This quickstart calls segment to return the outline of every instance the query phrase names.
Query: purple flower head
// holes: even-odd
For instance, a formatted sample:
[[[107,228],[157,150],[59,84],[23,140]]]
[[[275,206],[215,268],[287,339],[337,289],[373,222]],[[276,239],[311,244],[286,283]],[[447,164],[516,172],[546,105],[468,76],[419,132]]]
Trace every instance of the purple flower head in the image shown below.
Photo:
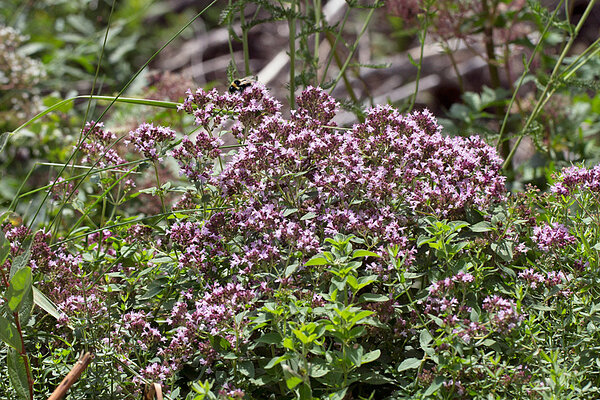
[[[186,92],[187,96],[178,109],[194,116],[196,124],[204,128],[208,132],[218,127],[227,119],[235,117],[246,127],[255,126],[267,115],[274,115],[280,110],[281,104],[273,98],[262,83],[256,82],[249,87],[240,92],[220,94],[216,89],[207,92],[200,88],[193,93],[190,89]]]
[[[551,224],[553,225],[546,224],[542,226],[538,226],[534,227],[531,239],[536,242],[539,248],[544,251],[548,251],[552,248],[561,248],[573,243],[577,240],[572,236],[564,225],[556,223]]]
[[[133,143],[136,150],[144,154],[144,156],[155,161],[163,161],[160,157],[162,148],[171,141],[175,139],[175,133],[172,129],[147,123],[143,123],[134,131],[129,131],[129,137],[125,142],[126,144]]]
[[[490,319],[492,326],[502,333],[507,333],[515,329],[520,322],[524,319],[523,315],[518,314],[516,310],[516,306],[514,301],[509,299],[505,299],[499,296],[495,295],[493,296],[489,296],[484,299],[482,308],[490,313]]]
[[[111,147],[113,142],[117,139],[113,133],[104,129],[104,125],[102,122],[94,123],[94,120],[86,123],[81,135],[86,139],[80,144],[79,149],[84,155],[82,163],[96,164],[98,168],[104,168],[112,166],[117,166],[126,162],[118,155],[115,149]]]
[[[69,198],[71,199],[78,194],[79,190],[75,188],[75,183],[72,181],[66,181],[63,177],[59,177],[54,185],[50,189],[52,199],[57,202],[64,202]]]
[[[575,166],[564,168],[558,176],[556,176],[556,181],[550,188],[551,192],[559,194],[559,195],[568,196],[580,191],[589,191],[595,193],[600,192],[600,166],[598,165],[589,169]]]
[[[311,118],[322,124],[328,124],[334,117],[339,106],[337,102],[322,89],[323,88],[308,86],[297,99],[298,110],[292,114],[294,120],[300,120],[307,117]]]

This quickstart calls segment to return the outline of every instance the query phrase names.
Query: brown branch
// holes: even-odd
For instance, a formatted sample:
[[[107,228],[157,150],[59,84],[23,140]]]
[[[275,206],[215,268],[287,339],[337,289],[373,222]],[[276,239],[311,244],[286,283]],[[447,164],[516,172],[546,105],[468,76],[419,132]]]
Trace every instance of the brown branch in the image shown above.
[[[93,354],[86,352],[78,361],[72,368],[68,374],[65,377],[59,386],[55,390],[47,400],[59,400],[63,398],[68,390],[79,378],[87,367],[91,362],[93,358]]]
[[[149,383],[145,385],[142,400],[163,400],[162,392],[162,388],[160,384],[156,383]]]

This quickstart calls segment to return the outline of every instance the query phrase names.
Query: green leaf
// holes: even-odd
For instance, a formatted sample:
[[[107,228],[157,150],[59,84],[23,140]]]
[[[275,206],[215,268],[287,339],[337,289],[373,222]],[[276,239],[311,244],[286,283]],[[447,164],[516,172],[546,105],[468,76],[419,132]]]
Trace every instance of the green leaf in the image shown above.
[[[28,400],[30,398],[29,393],[29,383],[27,377],[27,371],[24,358],[14,349],[9,349],[7,360],[8,371],[11,383],[17,394],[20,399]]]
[[[286,349],[287,348],[291,350],[294,350],[294,346],[293,341],[290,337],[287,337],[283,339],[283,345]]]
[[[302,379],[301,378],[297,376],[292,375],[288,378],[286,378],[286,384],[288,388],[288,389],[292,389],[296,387],[298,384],[302,383]]]
[[[168,281],[168,277],[160,277],[154,281],[148,286],[148,290],[141,297],[140,295],[140,300],[147,300],[155,297],[159,295],[165,288]]]
[[[34,301],[34,303],[56,319],[60,319],[60,314],[56,306],[40,291],[34,286],[32,286],[32,290]]]
[[[281,335],[277,332],[270,332],[263,335],[255,341],[259,343],[274,344],[280,344],[282,341]]]
[[[299,210],[296,208],[288,208],[286,209],[285,209],[282,215],[284,217],[286,217],[292,214],[297,212]]]
[[[21,305],[24,298],[29,294],[31,294],[31,286],[32,276],[30,267],[26,267],[17,271],[10,280],[10,284],[6,292],[6,296],[10,310],[13,312],[17,311]]]
[[[348,387],[345,387],[345,388],[329,395],[329,400],[342,400],[345,398]]]
[[[366,302],[384,302],[390,300],[389,296],[381,294],[380,294],[364,293],[366,294],[362,294],[359,298],[359,303]]]
[[[355,250],[352,255],[352,258],[365,257],[379,257],[377,258],[381,257],[376,253],[366,250],[358,249],[360,250]]]
[[[510,241],[505,240],[501,240],[501,241],[491,244],[490,247],[501,259],[507,262],[512,261],[513,257],[513,251],[514,243]]]
[[[24,249],[23,253],[13,259],[10,272],[9,277],[12,278],[16,272],[28,265],[30,260],[31,255],[30,251],[32,243],[31,239],[26,239],[22,247]]]
[[[418,246],[416,247],[421,247],[423,244],[428,243],[430,244],[435,241],[435,238],[429,237],[431,236],[420,235],[417,239],[416,245]]]
[[[26,326],[28,322],[34,307],[33,291],[29,289],[23,297],[18,312],[19,321],[22,326]]]
[[[422,360],[415,358],[408,358],[403,361],[398,367],[398,372],[401,372],[410,369],[414,369],[418,368],[421,364]]]
[[[0,338],[7,344],[15,349],[20,353],[22,349],[22,343],[16,325],[11,321],[0,315]]]
[[[363,319],[368,317],[375,313],[372,311],[366,310],[362,310],[353,317],[349,322],[352,323],[357,323]]]
[[[424,394],[424,398],[431,395],[437,391],[441,386],[445,380],[443,376],[437,376],[430,385]]]
[[[329,261],[321,255],[316,255],[306,262],[305,266],[325,265],[329,264]]]
[[[241,374],[250,378],[254,378],[255,371],[253,363],[250,361],[245,361],[238,364],[238,369]]]
[[[371,351],[367,353],[362,356],[362,363],[368,363],[376,360],[380,357],[381,353],[381,352],[378,348],[377,350]]]
[[[302,220],[309,220],[313,219],[317,216],[316,213],[312,212],[308,212],[299,219]]]
[[[299,387],[298,392],[299,396],[299,400],[311,400],[313,399],[311,387],[305,383]]]
[[[533,304],[531,307],[536,310],[541,311],[555,311],[555,309],[554,307],[550,307],[542,304]]]
[[[429,343],[430,344],[432,340],[432,336],[431,335],[427,329],[425,329],[421,331],[419,340],[421,348],[424,350],[429,347]]]
[[[292,355],[290,354],[284,354],[284,355],[271,359],[264,368],[266,369],[270,369],[284,361],[292,358]]]
[[[356,348],[349,348],[345,351],[347,356],[350,360],[356,367],[360,367],[362,364],[363,353],[363,349],[361,345]]]
[[[487,221],[482,221],[480,222],[475,224],[471,226],[470,227],[469,229],[474,232],[485,232],[493,230],[492,225]]]
[[[329,365],[325,361],[320,359],[316,359],[313,363],[310,364],[310,376],[314,378],[318,378],[324,376],[331,370]]]
[[[287,279],[288,278],[298,270],[299,264],[296,262],[287,267],[285,270],[284,275]]]

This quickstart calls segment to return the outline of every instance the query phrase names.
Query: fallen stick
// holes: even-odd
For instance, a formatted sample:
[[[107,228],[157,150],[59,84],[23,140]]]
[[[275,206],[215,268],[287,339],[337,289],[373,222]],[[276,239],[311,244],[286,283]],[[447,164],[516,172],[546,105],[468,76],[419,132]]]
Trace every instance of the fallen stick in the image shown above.
[[[160,384],[156,383],[149,383],[151,384],[146,384],[144,389],[143,398],[142,400],[163,400],[162,391],[162,387]]]
[[[60,384],[49,397],[48,400],[61,400],[65,395],[68,390],[79,378],[83,372],[91,362],[93,358],[93,354],[87,352],[81,356],[81,357],[65,377]]]

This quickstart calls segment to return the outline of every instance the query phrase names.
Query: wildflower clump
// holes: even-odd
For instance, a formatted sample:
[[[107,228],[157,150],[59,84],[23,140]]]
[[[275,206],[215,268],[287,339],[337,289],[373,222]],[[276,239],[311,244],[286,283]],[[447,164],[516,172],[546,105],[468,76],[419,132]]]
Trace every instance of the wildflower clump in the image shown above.
[[[444,137],[434,116],[426,110],[403,116],[391,106],[377,106],[368,111],[366,121],[349,129],[338,128],[334,120],[338,107],[337,102],[320,88],[309,87],[298,98],[298,107],[287,120],[279,111],[279,105],[259,83],[241,93],[221,94],[199,90],[193,95],[190,91],[181,109],[194,116],[196,123],[203,128],[194,139],[185,139],[174,153],[185,176],[214,185],[220,196],[233,202],[232,210],[218,217],[227,225],[225,241],[241,234],[247,239],[231,257],[231,263],[247,273],[258,265],[279,263],[290,248],[310,256],[319,250],[322,235],[350,234],[366,238],[383,254],[386,245],[397,244],[410,262],[414,252],[406,231],[419,214],[459,217],[469,207],[487,208],[504,197],[504,177],[500,175],[501,160],[495,150],[478,137]],[[229,115],[238,117],[233,131],[242,147],[220,171],[213,170],[219,141],[214,128],[221,125]],[[223,226],[206,223],[214,227],[213,237],[222,236]]]
[[[218,377],[222,389],[254,391],[245,378],[228,374],[232,364],[275,382],[280,367],[267,365],[269,357],[291,359],[296,339],[303,341],[310,358],[342,357],[338,344],[348,352],[360,352],[375,370],[384,370],[375,363],[383,349],[401,360],[406,343],[414,347],[414,338],[443,331],[446,336],[430,348],[442,356],[453,343],[473,347],[483,336],[512,331],[520,321],[503,302],[489,306],[480,299],[467,298],[467,293],[477,289],[479,276],[466,268],[423,277],[423,289],[408,308],[404,294],[414,290],[398,287],[397,271],[411,269],[422,252],[416,240],[422,217],[432,215],[449,220],[463,219],[470,208],[485,210],[505,199],[504,178],[500,174],[501,161],[495,150],[477,137],[445,137],[435,117],[427,109],[404,116],[391,106],[377,106],[367,111],[365,121],[348,128],[338,127],[335,120],[339,104],[320,88],[308,87],[297,99],[298,108],[285,117],[279,104],[259,82],[240,92],[190,91],[180,109],[190,115],[197,129],[176,143],[173,130],[145,123],[131,133],[128,140],[140,154],[155,161],[171,155],[179,165],[181,177],[191,183],[175,207],[177,217],[160,229],[151,230],[138,222],[119,233],[102,231],[88,235],[87,250],[105,256],[97,271],[109,271],[110,283],[130,292],[132,307],[117,318],[104,322],[101,343],[126,365],[140,372],[132,382],[152,381],[173,388],[190,369],[203,378]],[[73,326],[86,315],[104,319],[101,296],[118,301],[109,294],[94,291],[93,306],[88,313],[76,307],[84,281],[66,279],[66,271],[81,277],[82,256],[66,259],[57,250],[54,256],[58,273],[47,273],[69,289],[62,294],[49,292],[61,312],[61,323]],[[354,252],[334,266],[307,262],[332,243],[324,239],[346,237],[368,250],[363,260],[346,264]],[[82,146],[88,162],[104,159],[110,142],[116,139],[100,125],[87,125],[85,134],[98,147]],[[461,391],[466,378],[454,372],[444,391]],[[345,334],[341,318],[349,318],[356,336],[343,343],[336,341]],[[129,282],[144,282],[147,290],[135,293]],[[346,360],[331,367],[345,369]],[[332,382],[338,375],[324,371]],[[125,245],[120,245],[117,237],[126,236]],[[285,362],[286,369],[301,364]],[[424,328],[422,319],[432,320]],[[224,144],[235,150],[227,153]],[[343,298],[354,305],[341,304]],[[440,373],[451,371],[440,366]]]

